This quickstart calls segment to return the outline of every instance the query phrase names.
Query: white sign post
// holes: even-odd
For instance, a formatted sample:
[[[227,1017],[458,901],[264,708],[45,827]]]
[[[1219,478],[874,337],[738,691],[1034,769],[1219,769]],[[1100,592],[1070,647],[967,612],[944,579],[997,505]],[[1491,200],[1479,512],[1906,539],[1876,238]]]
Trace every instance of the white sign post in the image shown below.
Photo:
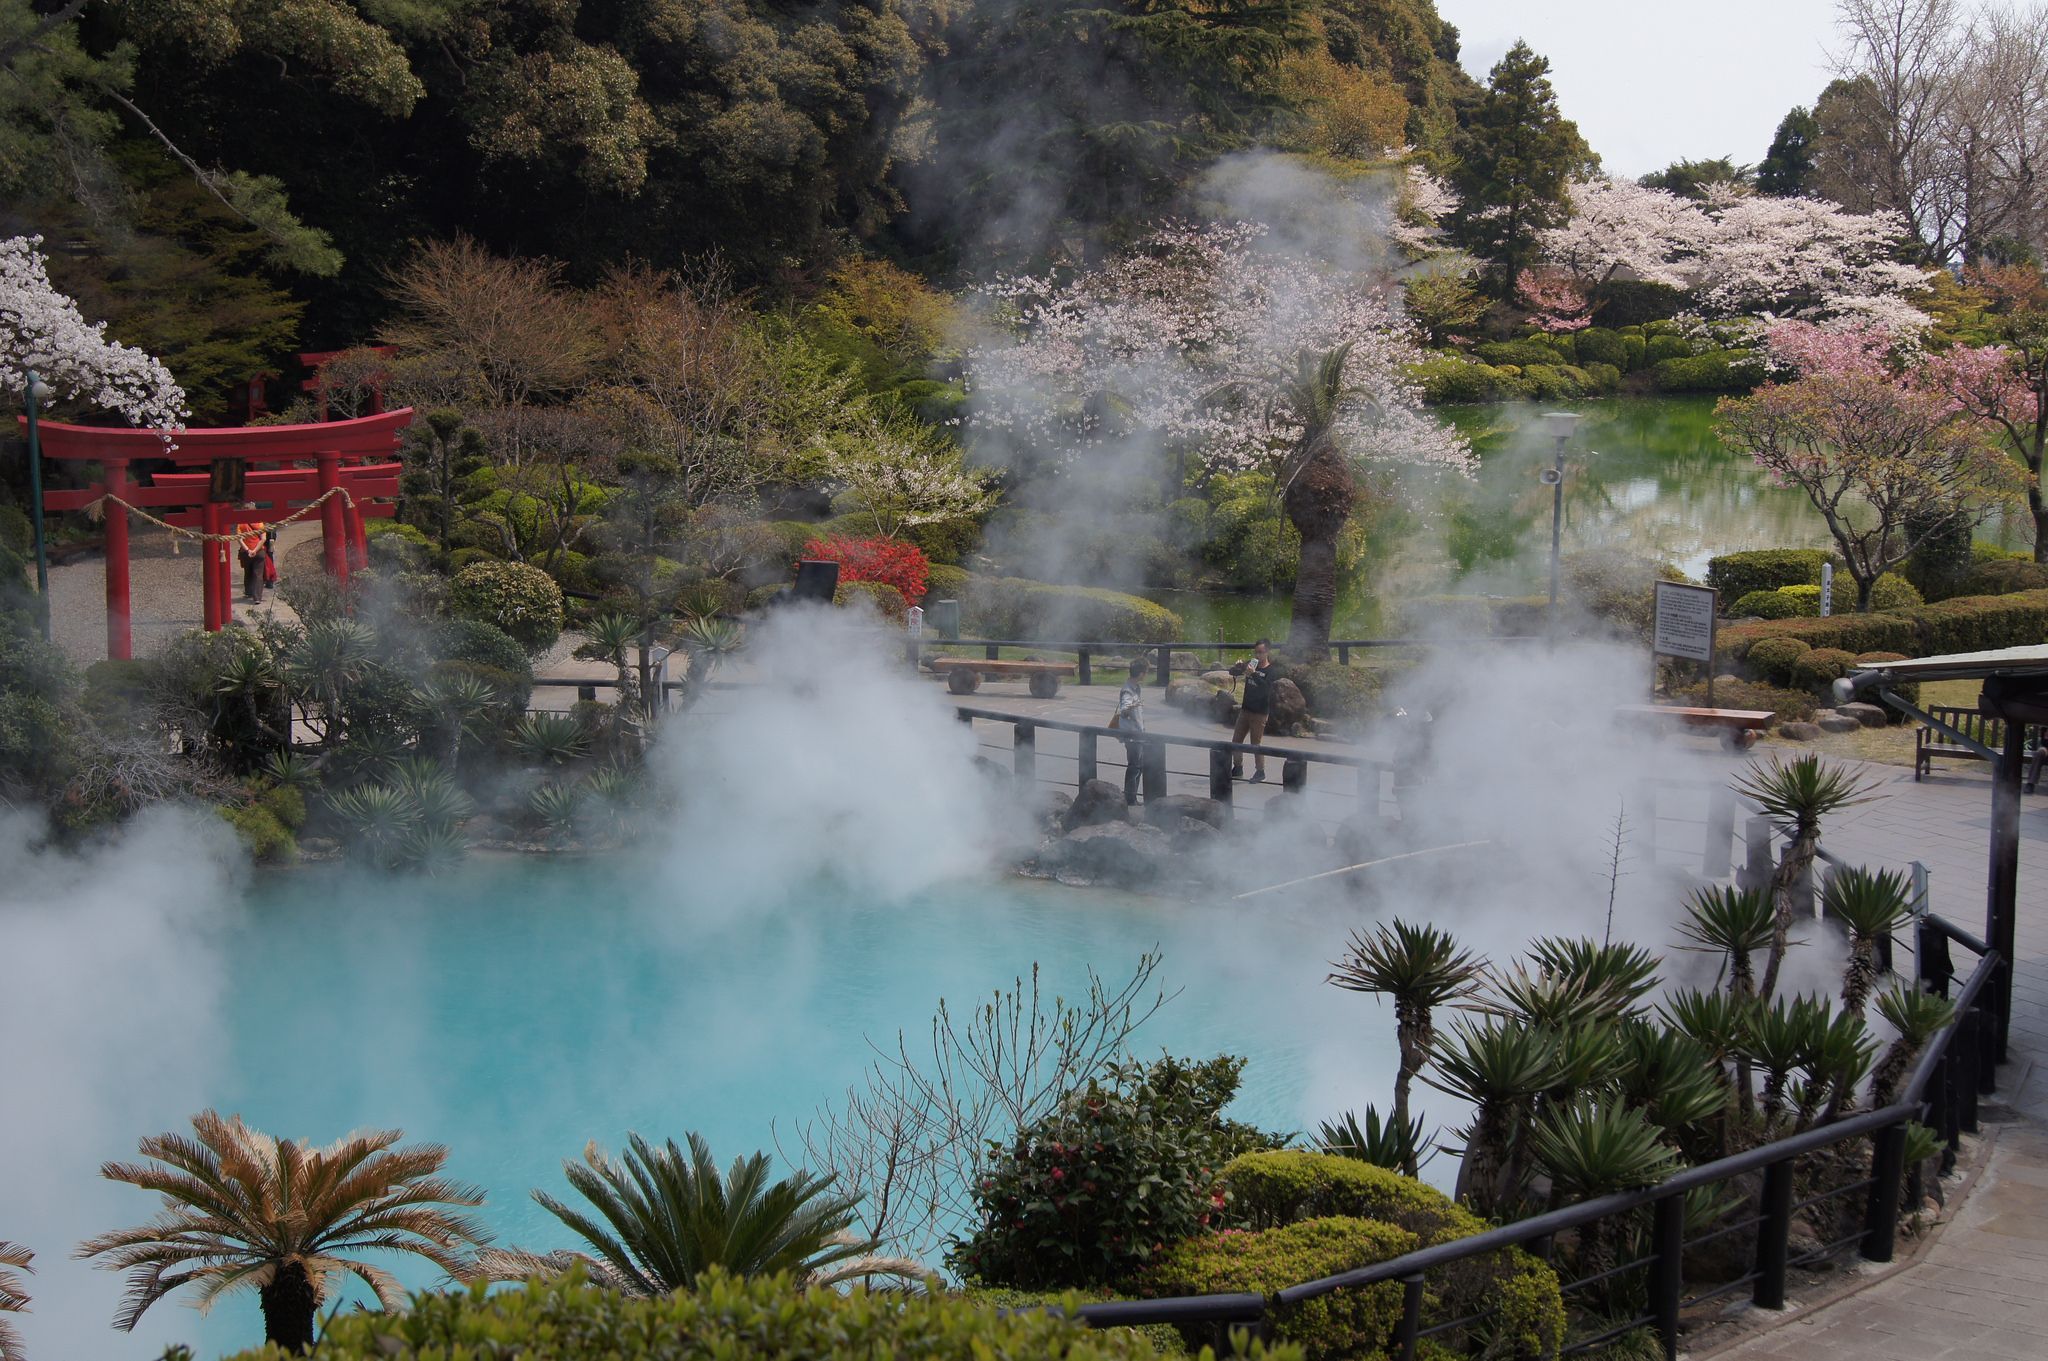
[[[1830,617],[1832,610],[1832,602],[1834,575],[1834,569],[1831,562],[1824,562],[1822,566],[1822,576],[1819,601],[1819,613],[1821,617]]]
[[[1652,656],[1669,656],[1702,662],[1707,669],[1707,707],[1713,707],[1713,666],[1718,594],[1714,589],[1658,580],[1654,585],[1655,615]]]

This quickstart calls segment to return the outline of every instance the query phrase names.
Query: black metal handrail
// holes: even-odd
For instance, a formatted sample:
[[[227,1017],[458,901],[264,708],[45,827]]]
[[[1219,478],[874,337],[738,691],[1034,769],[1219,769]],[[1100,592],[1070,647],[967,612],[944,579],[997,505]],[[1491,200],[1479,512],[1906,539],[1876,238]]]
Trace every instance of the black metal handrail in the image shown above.
[[[1764,1175],[1755,1269],[1747,1274],[1757,1304],[1781,1309],[1790,1257],[1786,1249],[1794,1209],[1790,1171],[1793,1159],[1861,1137],[1873,1137],[1871,1176],[1825,1193],[1829,1197],[1868,1189],[1863,1229],[1824,1250],[1831,1253],[1859,1241],[1865,1259],[1891,1261],[1904,1170],[1905,1124],[1934,1115],[1951,1155],[1962,1131],[1975,1129],[1975,1094],[1991,1075],[1977,1063],[1987,1055],[1981,997],[2005,961],[1952,923],[1928,913],[1921,920],[1928,931],[1977,950],[1981,957],[1956,998],[1955,1019],[1929,1040],[1899,1099],[1878,1110],[1850,1115],[1747,1151],[1679,1172],[1655,1186],[1598,1197],[1358,1269],[1286,1287],[1270,1296],[1241,1293],[1085,1305],[1078,1314],[1092,1326],[1183,1325],[1264,1326],[1272,1312],[1338,1291],[1401,1282],[1405,1306],[1388,1344],[1389,1355],[1409,1361],[1416,1355],[1427,1273],[1480,1255],[1535,1244],[1546,1245],[1561,1233],[1650,1206],[1655,1210],[1651,1255],[1626,1269],[1647,1268],[1651,1276],[1651,1312],[1611,1331],[1654,1325],[1668,1358],[1676,1358],[1682,1279],[1684,1196],[1691,1191],[1761,1171]],[[1571,1349],[1583,1349],[1603,1339],[1580,1339]],[[1745,1283],[1739,1281],[1716,1288],[1719,1295]]]

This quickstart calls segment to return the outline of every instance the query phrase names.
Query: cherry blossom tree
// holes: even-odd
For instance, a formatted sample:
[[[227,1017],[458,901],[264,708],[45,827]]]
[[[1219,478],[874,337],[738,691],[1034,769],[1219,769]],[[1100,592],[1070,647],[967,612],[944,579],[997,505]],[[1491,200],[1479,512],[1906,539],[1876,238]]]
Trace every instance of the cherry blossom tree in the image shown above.
[[[1690,269],[1709,232],[1710,224],[1697,201],[1629,181],[1603,177],[1576,181],[1569,188],[1573,216],[1564,224],[1541,233],[1540,244],[1545,258],[1594,290],[1620,275],[1685,289],[1692,283]]]
[[[1993,444],[1981,422],[1942,392],[1880,372],[1860,371],[1854,358],[1842,371],[1819,371],[1788,383],[1768,384],[1749,396],[1723,400],[1717,408],[1723,440],[1752,456],[1777,482],[1801,489],[1826,521],[1858,590],[1858,609],[1868,612],[1876,579],[1904,560],[1925,540],[1960,524],[1976,525],[2017,496],[2024,482],[2020,469]]]
[[[1516,278],[1515,293],[1516,301],[1534,311],[1526,320],[1541,330],[1551,333],[1567,333],[1587,328],[1592,321],[1592,305],[1576,278],[1568,271],[1554,268],[1524,269]]]
[[[1323,468],[1325,450],[1338,451],[1347,462],[1387,461],[1466,469],[1470,453],[1462,438],[1427,413],[1404,369],[1422,354],[1389,294],[1388,284],[1273,245],[1258,224],[1167,225],[1095,269],[1068,276],[1040,275],[1001,279],[982,294],[992,332],[969,350],[967,382],[973,401],[969,435],[983,449],[1003,449],[1053,472],[1082,463],[1172,456],[1193,461],[1199,474],[1260,470],[1280,479],[1309,434]],[[1342,353],[1335,381],[1324,385],[1328,405],[1275,399],[1299,374],[1304,357]],[[1324,508],[1314,532],[1344,525]]]
[[[1419,164],[1410,163],[1404,170],[1388,235],[1395,244],[1418,259],[1438,254],[1449,248],[1443,226],[1458,210],[1459,198],[1450,185]]]
[[[1820,199],[1747,196],[1709,204],[1704,214],[1709,224],[1699,243],[1692,284],[1705,306],[1723,313],[1772,311],[1818,317],[1869,310],[1856,300],[1899,297],[1924,290],[1927,281],[1921,269],[1896,262],[1892,253],[1908,233],[1904,219],[1892,213],[1855,214]]]
[[[906,527],[977,517],[991,509],[996,499],[981,477],[963,467],[959,451],[911,431],[877,423],[871,429],[822,449],[827,474],[840,488],[840,497],[852,511],[869,516],[879,537],[894,538]]]
[[[185,395],[165,365],[140,349],[105,339],[105,323],[87,323],[74,302],[51,284],[39,236],[0,239],[0,393],[23,395],[32,370],[60,399],[119,414],[135,425],[170,431],[182,428],[187,413]]]
[[[1975,347],[1956,347],[1931,358],[1928,381],[1991,429],[2007,451],[2028,473],[2027,501],[2034,527],[2034,554],[2036,562],[2048,562],[2048,500],[2043,500],[2042,475],[2048,468],[2048,380],[2048,280],[2035,268],[2014,267],[1973,272],[1971,278],[1992,301],[1988,317],[2004,344]]]

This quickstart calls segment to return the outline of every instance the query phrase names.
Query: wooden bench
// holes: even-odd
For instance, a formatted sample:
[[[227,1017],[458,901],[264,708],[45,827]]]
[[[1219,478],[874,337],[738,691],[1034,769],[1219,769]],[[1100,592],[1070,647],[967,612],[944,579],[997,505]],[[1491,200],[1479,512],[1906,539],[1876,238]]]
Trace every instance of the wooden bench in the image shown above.
[[[1675,722],[1689,729],[1707,729],[1719,732],[1724,745],[1733,750],[1741,750],[1753,745],[1760,733],[1773,725],[1777,717],[1774,712],[1666,705],[1634,705],[1621,707],[1618,712],[1624,717]]]
[[[1951,728],[1995,751],[2003,749],[2006,738],[2004,720],[1986,716],[1974,707],[1929,705],[1925,711]],[[1931,760],[1936,757],[1976,760],[1985,759],[1976,749],[1947,740],[1946,735],[1923,724],[1916,728],[1914,778],[1916,782],[1931,772]],[[2038,725],[2030,725],[2033,751],[2024,788],[2030,794],[2038,789],[2048,748],[2048,730]]]
[[[1030,695],[1039,698],[1051,698],[1057,695],[1061,678],[1076,675],[1077,663],[1016,660],[994,660],[954,657],[934,657],[928,664],[933,671],[946,679],[950,691],[955,694],[975,693],[984,677],[1027,676]]]

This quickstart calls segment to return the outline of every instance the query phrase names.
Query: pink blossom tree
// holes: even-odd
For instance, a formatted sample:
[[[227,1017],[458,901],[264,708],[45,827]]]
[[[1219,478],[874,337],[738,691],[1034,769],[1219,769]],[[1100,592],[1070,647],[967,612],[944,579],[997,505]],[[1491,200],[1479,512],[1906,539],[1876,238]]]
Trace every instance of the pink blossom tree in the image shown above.
[[[1303,597],[1299,581],[1322,572],[1324,540],[1341,531],[1351,506],[1328,462],[1425,464],[1465,470],[1470,453],[1462,438],[1424,411],[1417,388],[1404,372],[1422,353],[1380,281],[1271,244],[1265,227],[1243,223],[1168,225],[1090,271],[1002,279],[981,297],[990,327],[968,352],[969,436],[979,447],[1007,446],[1051,470],[1166,455],[1193,463],[1199,475],[1256,470],[1272,474],[1285,507],[1290,473],[1317,469],[1316,513],[1304,523],[1294,634],[1307,653],[1327,644],[1329,617],[1317,584]],[[1341,352],[1332,374],[1324,360]]]
[[[1521,270],[1516,279],[1515,294],[1517,302],[1533,310],[1527,322],[1548,333],[1568,333],[1586,328],[1592,321],[1592,306],[1577,280],[1567,271],[1553,267]]]
[[[61,399],[120,415],[135,425],[170,431],[182,428],[187,413],[185,395],[165,365],[139,349],[105,339],[105,323],[87,323],[74,302],[51,284],[38,236],[0,239],[0,393],[23,394],[32,371]]]
[[[1991,429],[2008,453],[2025,469],[2029,480],[2025,493],[2034,528],[2034,561],[2048,563],[2048,501],[2044,501],[2042,478],[2048,464],[2048,356],[2048,280],[2036,269],[2019,266],[1973,272],[1972,281],[1990,298],[1989,318],[2003,344],[1952,348],[1930,361],[1928,381]]]

